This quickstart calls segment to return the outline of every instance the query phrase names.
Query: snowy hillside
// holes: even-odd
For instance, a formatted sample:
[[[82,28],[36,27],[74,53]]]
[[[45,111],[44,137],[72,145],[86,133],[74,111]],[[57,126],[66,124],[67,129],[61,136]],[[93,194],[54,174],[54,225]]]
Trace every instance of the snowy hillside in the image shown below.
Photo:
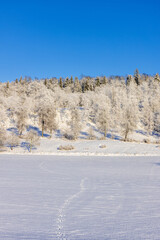
[[[87,151],[95,152],[99,152],[103,151],[109,153],[108,145],[106,149],[97,148],[102,142],[94,144],[94,142],[99,141],[110,139],[120,141],[130,142],[141,143],[148,143],[159,144],[160,132],[160,79],[158,74],[152,76],[140,75],[137,70],[134,76],[120,77],[111,78],[101,77],[94,78],[86,77],[80,80],[71,78],[61,79],[50,79],[40,80],[22,79],[9,83],[1,83],[0,88],[1,98],[0,96],[1,107],[0,112],[1,116],[0,121],[0,141],[1,151],[8,151],[12,150],[22,152],[25,148],[32,152],[36,151],[53,152],[57,151],[58,145],[62,143],[66,140],[70,141],[69,145],[74,145],[74,151],[81,151],[79,148],[79,142],[85,141],[85,145],[96,146]],[[43,149],[46,145],[46,150]],[[113,150],[117,152],[120,150]]]

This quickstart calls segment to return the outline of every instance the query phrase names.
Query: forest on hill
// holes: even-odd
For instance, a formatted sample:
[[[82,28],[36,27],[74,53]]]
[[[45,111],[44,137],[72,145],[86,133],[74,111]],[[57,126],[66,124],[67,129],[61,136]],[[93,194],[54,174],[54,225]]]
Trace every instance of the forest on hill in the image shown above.
[[[107,77],[103,76],[94,78],[87,76],[80,79],[76,78],[57,78],[34,80],[28,77],[17,79],[14,82],[0,83],[0,100],[1,104],[0,113],[0,145],[13,147],[19,144],[20,139],[27,139],[32,145],[36,142],[40,136],[48,136],[53,137],[53,133],[58,132],[59,136],[71,140],[77,140],[83,132],[87,139],[93,139],[97,138],[96,132],[100,133],[101,138],[106,138],[108,135],[114,139],[118,135],[120,140],[128,141],[132,140],[131,133],[140,133],[146,137],[155,137],[157,142],[160,132],[160,79],[159,74],[152,76],[145,74],[140,75],[137,69],[133,75],[128,75],[127,77],[115,76]]]

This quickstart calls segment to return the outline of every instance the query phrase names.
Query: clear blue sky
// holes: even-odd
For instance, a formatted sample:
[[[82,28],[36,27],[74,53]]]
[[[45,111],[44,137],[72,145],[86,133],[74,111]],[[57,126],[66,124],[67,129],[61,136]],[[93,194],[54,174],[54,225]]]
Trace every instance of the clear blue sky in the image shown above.
[[[160,1],[158,0],[95,0],[47,0],[43,1],[39,0],[30,0],[24,1],[10,0],[0,1],[0,81],[12,81],[21,76],[41,77],[56,77],[79,76],[82,74],[93,76],[104,75],[119,75],[132,74],[137,67],[141,73],[155,74],[160,71]]]

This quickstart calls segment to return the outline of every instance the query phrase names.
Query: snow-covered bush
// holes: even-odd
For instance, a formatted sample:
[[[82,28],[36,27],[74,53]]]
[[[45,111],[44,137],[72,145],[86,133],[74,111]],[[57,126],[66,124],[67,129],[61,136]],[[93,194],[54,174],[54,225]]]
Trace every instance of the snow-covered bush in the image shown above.
[[[63,145],[65,146],[61,145],[58,147],[58,150],[68,150],[66,151],[71,150],[75,149],[74,148],[74,146],[70,145]]]
[[[106,146],[107,145],[103,144],[98,147],[102,148],[106,148]]]

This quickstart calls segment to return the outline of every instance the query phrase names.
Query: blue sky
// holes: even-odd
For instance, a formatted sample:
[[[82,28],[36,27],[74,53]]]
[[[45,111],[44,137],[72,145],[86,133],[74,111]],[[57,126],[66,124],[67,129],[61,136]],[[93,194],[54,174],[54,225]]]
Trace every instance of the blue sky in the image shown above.
[[[106,75],[121,75],[132,74],[137,67],[141,73],[155,74],[160,71],[160,0],[154,0],[150,1],[146,0],[114,0],[110,1],[104,0],[83,0],[79,1],[73,0],[50,0],[43,1],[39,0],[17,1],[0,1],[0,81],[11,81],[22,76],[28,76],[41,78],[46,77],[59,77],[76,76],[80,77],[81,74],[93,76]]]

